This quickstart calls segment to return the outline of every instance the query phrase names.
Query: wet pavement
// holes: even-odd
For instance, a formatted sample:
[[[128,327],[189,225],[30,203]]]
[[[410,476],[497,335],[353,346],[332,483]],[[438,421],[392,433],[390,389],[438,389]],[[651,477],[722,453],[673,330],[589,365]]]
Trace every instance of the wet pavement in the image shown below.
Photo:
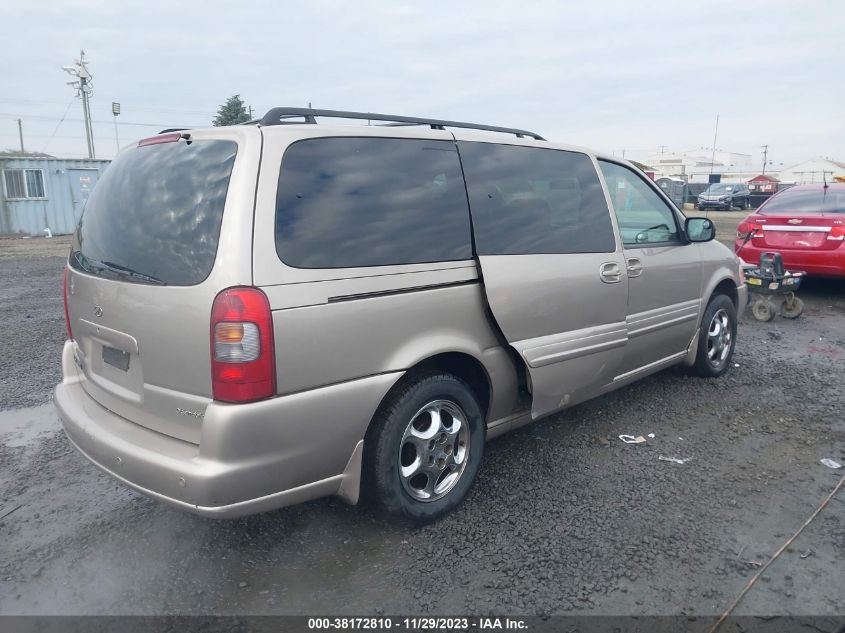
[[[489,443],[479,480],[465,503],[448,518],[419,530],[397,527],[371,511],[330,498],[239,520],[217,521],[191,516],[142,497],[102,474],[69,446],[49,401],[51,387],[59,378],[59,354],[64,335],[61,295],[61,256],[0,256],[0,356],[5,360],[0,369],[0,614],[315,614],[442,613],[715,614],[723,611],[764,561],[806,520],[845,472],[824,467],[819,460],[828,457],[845,464],[845,283],[811,281],[801,293],[808,307],[801,320],[757,323],[746,313],[740,326],[735,368],[718,380],[702,380],[672,368],[612,394],[578,406]],[[736,609],[739,614],[835,615],[845,613],[845,493],[843,489],[769,570]],[[621,443],[618,434],[656,435],[638,446]],[[682,464],[658,460],[660,455],[687,460]]]

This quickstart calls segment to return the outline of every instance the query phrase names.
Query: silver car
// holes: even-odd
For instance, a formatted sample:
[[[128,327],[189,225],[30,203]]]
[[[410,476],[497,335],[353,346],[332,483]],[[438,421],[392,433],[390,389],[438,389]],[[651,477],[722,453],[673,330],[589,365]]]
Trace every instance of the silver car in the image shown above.
[[[714,239],[714,225],[706,218],[686,218],[642,172],[623,160],[553,142],[524,130],[369,113],[276,108],[249,125],[163,132],[121,152],[95,187],[80,222],[65,272],[64,291],[68,336],[63,352],[63,379],[53,397],[70,441],[87,459],[131,488],[180,508],[209,517],[236,517],[335,494],[354,504],[364,495],[392,514],[417,523],[441,517],[464,499],[480,470],[486,440],[679,363],[708,378],[728,370],[747,293],[737,257]],[[367,125],[324,124],[335,118],[367,120]]]

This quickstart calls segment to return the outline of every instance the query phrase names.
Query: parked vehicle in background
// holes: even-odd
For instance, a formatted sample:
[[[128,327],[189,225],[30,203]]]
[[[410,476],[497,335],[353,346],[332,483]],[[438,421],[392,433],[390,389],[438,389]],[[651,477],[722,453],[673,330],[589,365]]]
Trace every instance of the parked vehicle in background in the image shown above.
[[[735,246],[741,258],[750,263],[759,263],[761,253],[769,251],[781,252],[785,268],[805,271],[810,275],[845,278],[845,183],[799,185],[785,189],[773,196],[738,226]]]
[[[335,494],[354,504],[362,491],[394,515],[415,521],[431,520],[451,510],[466,496],[480,468],[486,440],[680,362],[701,376],[716,377],[728,370],[736,339],[737,315],[747,302],[738,258],[714,239],[714,225],[708,218],[686,218],[645,175],[625,161],[542,139],[527,131],[408,117],[276,107],[255,124],[162,133],[120,153],[93,192],[74,240],[64,279],[68,338],[63,351],[63,379],[53,399],[72,443],[100,468],[137,490],[186,510],[213,517],[239,516]],[[316,126],[316,117],[381,121],[405,125]]]
[[[704,210],[711,208],[729,210],[735,207],[742,209],[749,209],[751,192],[747,185],[740,183],[714,183],[698,196],[696,208]]]

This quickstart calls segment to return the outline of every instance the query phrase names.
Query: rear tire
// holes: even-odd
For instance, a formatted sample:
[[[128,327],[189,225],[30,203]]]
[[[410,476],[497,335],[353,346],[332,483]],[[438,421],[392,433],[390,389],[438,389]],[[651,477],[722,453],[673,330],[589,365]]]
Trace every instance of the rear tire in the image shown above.
[[[731,299],[727,295],[719,294],[713,296],[706,308],[700,325],[698,340],[698,348],[695,362],[691,368],[694,374],[704,377],[718,377],[726,372],[730,364],[735,346],[737,326],[736,309]]]
[[[475,395],[468,385],[454,375],[437,371],[411,375],[389,394],[376,413],[365,438],[364,449],[364,492],[382,511],[414,524],[424,524],[440,518],[452,511],[467,496],[480,469],[485,445],[485,426],[482,412]]]

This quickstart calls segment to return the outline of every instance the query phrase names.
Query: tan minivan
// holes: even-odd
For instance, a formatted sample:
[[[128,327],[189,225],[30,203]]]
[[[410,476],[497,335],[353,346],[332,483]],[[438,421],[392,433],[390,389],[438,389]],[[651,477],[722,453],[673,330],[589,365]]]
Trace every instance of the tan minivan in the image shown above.
[[[681,362],[701,376],[719,376],[727,370],[735,346],[737,315],[747,302],[738,258],[714,238],[714,226],[707,218],[686,218],[645,174],[627,162],[583,149],[552,143],[529,131],[464,123],[365,113],[275,107],[259,121],[233,127],[166,131],[121,152],[96,185],[75,234],[64,283],[68,339],[63,349],[63,382],[55,388],[55,402],[70,441],[97,466],[136,490],[189,511],[212,517],[235,517],[335,494],[353,504],[364,494],[395,515],[419,522],[442,516],[465,498],[481,466],[485,440]],[[358,124],[316,124],[317,118],[357,120]]]

